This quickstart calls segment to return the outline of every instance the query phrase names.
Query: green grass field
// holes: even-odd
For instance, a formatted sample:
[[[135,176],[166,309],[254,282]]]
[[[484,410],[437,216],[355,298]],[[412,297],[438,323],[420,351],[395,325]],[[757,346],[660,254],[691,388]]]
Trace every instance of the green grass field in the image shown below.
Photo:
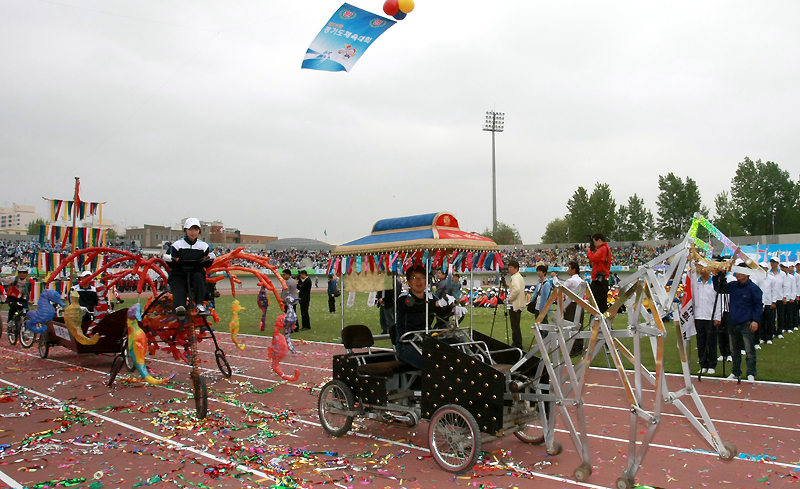
[[[774,345],[764,345],[763,349],[757,352],[758,364],[758,380],[800,383],[800,355],[793,353],[800,343],[800,332],[785,335],[785,340],[776,339]],[[325,292],[314,292],[311,299],[310,312],[312,330],[293,333],[293,338],[335,343],[340,343],[341,320],[339,300],[335,315],[328,312],[327,296]],[[261,313],[256,303],[256,294],[239,294],[238,300],[247,310],[240,312],[240,333],[271,336],[274,321],[279,312],[278,307],[273,305],[268,309],[266,330],[262,333],[258,329]],[[367,308],[367,293],[358,293],[353,308],[346,308],[345,324],[364,324],[370,327],[375,335],[380,333],[379,314],[377,307]],[[475,329],[506,342],[506,323],[502,309],[498,310],[493,330],[494,309],[476,308],[474,312]],[[667,372],[679,373],[681,368],[673,323],[666,323],[668,335],[666,339],[665,368]],[[222,320],[215,329],[227,332],[231,314],[232,296],[222,296],[217,299],[217,312]],[[522,330],[525,346],[530,345],[533,339],[531,327],[533,316],[523,311]],[[651,371],[654,367],[652,352],[648,343],[643,345],[643,362]],[[619,313],[614,322],[614,329],[625,329],[627,325],[627,315]],[[698,369],[696,345],[693,340],[691,347],[692,373],[697,373]],[[593,366],[606,366],[605,356],[601,354],[594,361]],[[722,377],[722,362],[717,365],[717,377]],[[376,346],[391,347],[388,341],[378,342]],[[726,376],[731,370],[731,363],[725,363]],[[632,349],[632,341],[627,339],[622,342]],[[747,373],[743,360],[742,365],[743,376]],[[626,368],[632,368],[631,364],[626,362]]]

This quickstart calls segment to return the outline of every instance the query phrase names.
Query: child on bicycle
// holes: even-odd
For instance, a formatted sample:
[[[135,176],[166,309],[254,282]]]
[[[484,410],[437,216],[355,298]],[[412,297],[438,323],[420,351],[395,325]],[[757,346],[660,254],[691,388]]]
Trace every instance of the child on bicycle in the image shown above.
[[[187,218],[184,224],[185,237],[174,242],[163,257],[166,262],[170,263],[170,271],[168,277],[168,284],[173,297],[173,306],[178,316],[185,316],[188,295],[187,282],[191,283],[192,297],[197,313],[202,316],[207,316],[208,312],[203,302],[206,291],[206,269],[210,267],[215,256],[207,242],[198,239],[201,231],[199,219],[193,218]]]
[[[27,266],[19,266],[17,269],[17,275],[0,278],[0,283],[6,287],[5,292],[6,300],[9,305],[9,311],[7,321],[9,325],[16,315],[27,308],[32,280],[28,278],[29,270]]]

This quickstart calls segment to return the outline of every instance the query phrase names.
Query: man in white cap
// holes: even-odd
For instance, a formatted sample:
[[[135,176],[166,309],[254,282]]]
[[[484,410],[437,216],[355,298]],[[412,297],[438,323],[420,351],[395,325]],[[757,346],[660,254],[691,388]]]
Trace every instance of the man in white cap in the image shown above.
[[[793,328],[794,331],[797,331],[800,326],[800,261],[796,261],[794,264],[795,272],[794,276],[796,283],[796,288],[797,294],[795,302],[795,308]]]
[[[95,308],[98,304],[99,300],[95,286],[91,281],[82,286],[82,282],[86,281],[93,273],[87,269],[79,273],[78,283],[71,288],[71,290],[75,290],[79,295],[78,303],[80,307],[85,309],[88,313],[94,313]]]
[[[728,289],[731,320],[731,348],[733,356],[732,372],[727,380],[739,380],[742,374],[741,363],[742,350],[746,351],[747,378],[750,381],[754,381],[757,374],[756,363],[757,363],[754,334],[758,329],[763,307],[761,289],[752,282],[747,274],[741,273],[735,273],[736,280],[728,284]],[[720,326],[721,313],[718,309],[714,315],[715,325]],[[736,265],[744,265],[743,261],[737,259]]]
[[[766,273],[765,278],[759,278],[753,277],[751,278],[762,291],[762,302],[763,306],[762,317],[760,322],[761,326],[756,334],[757,343],[755,349],[761,349],[761,345],[766,343],[767,339],[772,345],[772,331],[774,330],[775,312],[772,306],[772,286],[773,276],[768,271],[770,265],[766,262],[762,262],[758,264]]]

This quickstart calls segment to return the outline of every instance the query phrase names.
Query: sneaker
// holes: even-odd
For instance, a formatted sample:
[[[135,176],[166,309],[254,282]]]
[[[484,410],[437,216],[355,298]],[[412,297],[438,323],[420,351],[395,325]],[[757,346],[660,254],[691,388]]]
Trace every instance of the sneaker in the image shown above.
[[[196,307],[196,313],[200,316],[208,316],[209,313],[207,309],[204,305],[200,304],[199,303]]]
[[[726,361],[728,362],[732,362],[732,355],[731,357],[730,355],[726,357]]]
[[[708,368],[707,373],[709,375],[714,375],[715,373],[715,369],[713,368]]]
[[[794,327],[793,329],[794,331],[798,331],[799,327]]]
[[[259,330],[261,331],[265,331],[265,325],[264,321],[261,321],[260,323]]]
[[[759,343],[762,344],[766,343],[765,342],[765,340],[761,339]]]
[[[755,345],[755,349],[757,350],[761,350],[762,348],[760,344],[756,344],[758,345]]]
[[[787,333],[793,333],[794,331],[794,329],[790,329],[785,332]]]
[[[752,375],[748,375],[747,380],[750,381],[755,381],[755,377]]]
[[[784,336],[781,334],[780,334],[776,337],[780,339],[784,339]]]
[[[738,378],[735,374],[731,374],[725,379],[728,380],[738,380]]]
[[[719,358],[717,359],[720,363],[721,362],[725,360],[724,356],[719,356]]]
[[[708,370],[707,368],[702,368],[700,372],[700,374],[707,374]]]
[[[741,350],[741,354],[742,356],[746,356],[746,352],[745,350]]]
[[[185,307],[181,306],[178,306],[175,310],[176,314],[180,317],[184,317],[186,315],[186,311]]]
[[[771,340],[767,340],[766,344],[771,345],[773,344],[773,341]]]

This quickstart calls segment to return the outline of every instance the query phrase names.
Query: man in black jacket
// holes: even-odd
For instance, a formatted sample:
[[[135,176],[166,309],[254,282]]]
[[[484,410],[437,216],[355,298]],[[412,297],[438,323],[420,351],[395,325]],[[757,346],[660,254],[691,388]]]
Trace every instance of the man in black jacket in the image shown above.
[[[311,289],[312,285],[307,273],[304,269],[299,272],[299,280],[297,285],[299,297],[299,301],[301,312],[301,330],[311,330],[310,324],[309,309]]]

